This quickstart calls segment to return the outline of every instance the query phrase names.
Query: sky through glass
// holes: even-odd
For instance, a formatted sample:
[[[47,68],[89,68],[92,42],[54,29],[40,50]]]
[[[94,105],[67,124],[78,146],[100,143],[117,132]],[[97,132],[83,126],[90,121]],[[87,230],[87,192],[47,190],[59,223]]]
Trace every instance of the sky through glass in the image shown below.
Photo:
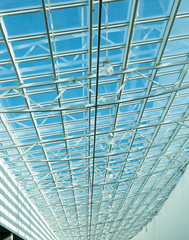
[[[22,0],[14,1],[8,0],[0,2],[0,151],[0,156],[49,225],[59,240],[98,240],[132,239],[157,213],[178,181],[188,163],[189,135],[189,76],[188,72],[189,56],[189,5],[187,0],[103,0],[101,8],[101,22],[99,25],[99,1],[65,0],[36,0],[32,1]],[[107,55],[114,70],[113,74],[106,76],[98,76],[97,62],[100,68]],[[99,28],[101,28],[100,40],[99,44]]]

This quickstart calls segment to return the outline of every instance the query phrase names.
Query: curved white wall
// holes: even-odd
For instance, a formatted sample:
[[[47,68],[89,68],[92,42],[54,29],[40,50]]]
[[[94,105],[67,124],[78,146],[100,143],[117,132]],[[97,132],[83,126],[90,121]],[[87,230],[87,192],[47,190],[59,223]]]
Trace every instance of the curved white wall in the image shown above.
[[[15,179],[12,176],[7,168],[0,159],[0,224],[7,229],[19,236],[25,240],[53,240],[57,239],[51,230],[41,216],[38,211],[35,207],[28,199],[26,195],[22,191]]]
[[[132,239],[135,240],[189,240],[189,165],[181,178],[179,182],[159,212],[154,218],[137,236]]]

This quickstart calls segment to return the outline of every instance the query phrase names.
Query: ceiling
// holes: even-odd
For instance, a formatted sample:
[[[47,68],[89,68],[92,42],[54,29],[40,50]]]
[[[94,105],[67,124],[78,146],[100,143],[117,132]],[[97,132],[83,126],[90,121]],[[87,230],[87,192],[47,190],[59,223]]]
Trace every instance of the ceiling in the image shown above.
[[[9,0],[0,2],[0,156],[44,218],[60,240],[113,240],[117,239],[126,240],[133,238],[153,217],[159,210],[178,181],[188,163],[189,139],[189,76],[188,72],[189,60],[189,5],[187,0],[106,0],[102,1],[54,0],[16,0]],[[113,71],[105,75],[101,73],[104,58],[109,57]]]

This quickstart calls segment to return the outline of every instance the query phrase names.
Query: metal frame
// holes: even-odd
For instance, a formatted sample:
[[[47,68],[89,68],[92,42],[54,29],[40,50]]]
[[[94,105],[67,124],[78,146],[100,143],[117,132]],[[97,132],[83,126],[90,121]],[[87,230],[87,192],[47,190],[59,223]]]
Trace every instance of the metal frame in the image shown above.
[[[0,13],[1,44],[8,56],[0,61],[0,70],[6,70],[9,65],[15,76],[0,77],[0,138],[2,143],[0,147],[0,156],[49,225],[54,231],[58,239],[108,240],[133,238],[153,217],[158,212],[183,173],[188,163],[189,123],[188,93],[189,85],[188,79],[189,59],[188,52],[166,54],[165,48],[172,42],[185,41],[189,40],[189,34],[172,36],[171,31],[175,23],[175,19],[189,18],[189,13],[178,13],[179,6],[182,0],[174,0],[169,15],[141,18],[139,14],[142,9],[141,1],[121,1],[109,0],[100,2],[99,22],[95,26],[95,14],[94,9],[98,8],[99,2],[90,0],[82,2],[76,2],[53,4],[48,0],[48,5],[42,0],[41,6],[19,9],[10,9]],[[43,15],[45,32],[13,36],[9,36],[6,24],[10,16],[23,16],[32,13],[39,13]],[[78,28],[65,29],[63,24],[61,30],[54,29],[54,15],[58,9],[82,9],[80,16],[83,24]],[[121,3],[129,2],[129,20],[121,21],[102,22],[106,3],[117,6]],[[161,38],[135,40],[136,31],[137,27],[149,23],[153,24],[165,21],[166,25]],[[17,56],[15,44],[21,47],[23,43],[32,51],[32,41],[46,41],[39,47],[47,49],[40,55],[25,55],[21,57]],[[77,36],[81,39],[82,47],[76,50],[62,51],[57,51],[58,37],[73,39]],[[115,71],[112,76],[99,76],[99,70],[106,50],[110,56]],[[132,50],[147,46],[157,46],[156,54],[146,58],[132,59]],[[123,41],[118,43],[110,36],[107,40],[112,44],[104,45],[103,31],[110,31],[113,36],[118,32],[122,32],[125,36]],[[23,64],[33,67],[34,71],[23,74]],[[43,62],[44,71],[37,73],[37,64]],[[67,61],[68,68],[61,66],[62,60]],[[67,58],[79,63],[79,67],[75,67],[74,63]],[[114,62],[114,57],[120,59]],[[94,39],[98,36],[98,42]]]

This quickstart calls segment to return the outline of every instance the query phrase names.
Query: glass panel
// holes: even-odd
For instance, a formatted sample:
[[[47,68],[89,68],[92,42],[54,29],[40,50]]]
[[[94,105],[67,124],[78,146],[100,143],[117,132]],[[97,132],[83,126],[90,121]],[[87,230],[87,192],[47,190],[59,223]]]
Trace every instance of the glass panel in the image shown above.
[[[101,47],[105,47],[114,46],[120,44],[124,44],[126,35],[127,33],[127,27],[118,27],[120,28],[115,28],[104,30],[101,31]],[[97,47],[98,34],[97,31],[94,31],[93,34],[93,46],[96,47]]]
[[[10,60],[9,55],[7,51],[6,45],[4,43],[0,43],[0,57],[1,55],[0,63],[6,61],[6,60]]]
[[[139,18],[148,18],[152,17],[165,16],[169,15],[174,1],[173,0],[169,0],[165,2],[164,0],[141,0],[139,11]]]
[[[88,42],[87,39],[88,35],[87,32],[85,32],[83,33],[71,34],[67,35],[57,36],[55,39],[56,43],[56,47],[57,53],[61,53],[70,52],[77,50],[82,50],[87,49]]]
[[[181,13],[179,14],[184,13],[188,13],[189,12],[189,8],[188,1],[186,0],[182,0],[179,7],[178,13]]]
[[[183,39],[181,40],[169,41],[166,46],[164,53],[164,56],[174,55],[179,54],[181,54],[189,51],[189,39]]]
[[[132,47],[130,56],[130,60],[135,60],[146,59],[155,58],[158,52],[160,44],[147,44],[149,45],[144,45],[140,46]]]
[[[16,78],[16,75],[13,67],[12,64],[6,64],[4,65],[0,65],[0,80],[8,78],[6,79],[15,78]]]
[[[73,8],[68,8],[57,10],[53,10],[52,13],[53,23],[54,29],[56,32],[56,30],[73,29],[83,28],[87,26],[87,7],[75,7]]]
[[[178,19],[175,19],[175,21],[170,35],[171,37],[173,36],[177,36],[188,35],[189,33],[188,26],[189,22],[189,18],[182,18]]]
[[[33,35],[39,33],[46,33],[46,30],[44,21],[44,17],[42,12],[35,12],[37,13],[32,13],[16,15],[4,17],[4,20],[5,24],[8,34],[9,37],[17,36],[22,35]]]
[[[39,74],[51,73],[53,72],[52,67],[51,60],[49,59],[45,60],[40,60],[36,61],[28,62],[19,63],[20,70],[21,74],[21,76],[28,76],[32,75],[37,76]]]
[[[15,57],[16,59],[36,57],[39,56],[48,55],[50,54],[48,44],[48,42],[47,38],[42,38],[44,39],[36,39],[21,41],[12,42],[12,46],[14,51]]]
[[[11,1],[13,0],[7,0],[0,3],[0,5],[1,12],[2,12],[10,10],[8,11],[12,10],[10,11],[17,9],[26,9],[30,7],[42,6],[41,5],[41,1],[39,0],[28,1],[26,0],[22,1],[24,0]]]
[[[147,23],[141,24],[137,24],[135,29],[134,40],[135,41],[137,42],[150,40],[157,39],[161,39],[163,35],[167,22],[166,21],[163,21],[159,22]]]

